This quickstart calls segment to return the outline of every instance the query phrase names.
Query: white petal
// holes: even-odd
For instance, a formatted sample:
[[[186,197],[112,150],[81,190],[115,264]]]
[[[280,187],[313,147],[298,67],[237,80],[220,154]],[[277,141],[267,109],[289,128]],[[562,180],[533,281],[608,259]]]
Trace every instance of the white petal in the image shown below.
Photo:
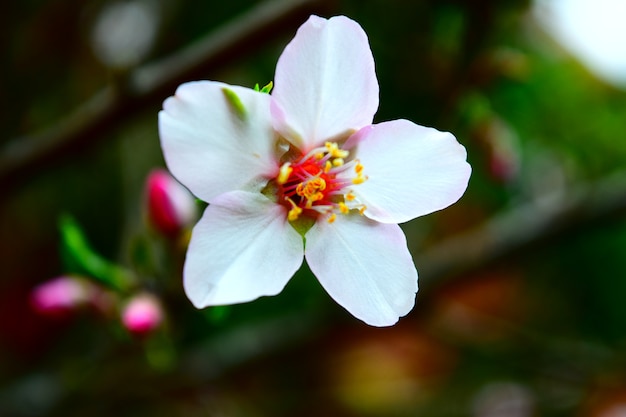
[[[275,128],[296,145],[302,147],[305,151],[326,141],[351,130],[356,130],[371,123],[378,106],[378,84],[375,73],[374,62],[366,34],[357,23],[343,16],[334,17],[328,20],[312,15],[299,29],[294,39],[287,45],[278,62],[275,77],[275,86],[273,92],[272,114],[274,118]]]
[[[364,167],[363,172],[369,179],[363,183],[354,187],[354,192],[358,199],[368,207],[363,214],[374,220],[387,223],[401,223],[444,208],[456,202],[466,190],[472,168],[466,161],[466,152],[464,147],[458,143],[452,134],[417,125],[407,120],[397,120],[367,127],[358,132],[347,141],[346,146],[357,144],[356,157]]]
[[[200,221],[194,228],[184,267],[184,286],[187,296],[197,308],[213,305],[223,305],[250,301],[265,295],[274,295],[280,292],[302,263],[303,257],[303,239],[289,224],[286,219],[286,208],[272,202],[260,194],[238,191],[233,191],[219,196],[209,205]]]
[[[378,223],[356,214],[346,216],[340,215],[332,225],[325,221],[318,221],[306,235],[306,243],[305,256],[312,271],[332,298],[357,318],[373,326],[388,326],[397,322],[400,317],[405,315],[413,308],[417,289],[417,273],[410,254],[407,248],[405,236],[398,225]]]
[[[268,94],[263,94],[246,88],[208,81],[184,83],[177,89],[176,94],[165,101],[162,110],[159,114],[159,129],[164,157],[172,174],[198,197],[209,202],[217,195],[231,190],[248,188],[253,185],[257,185],[259,177],[270,177],[276,174],[278,166],[273,153],[274,135],[270,119],[270,98]],[[224,88],[234,92],[239,98],[245,110],[245,114],[239,114],[224,93]]]

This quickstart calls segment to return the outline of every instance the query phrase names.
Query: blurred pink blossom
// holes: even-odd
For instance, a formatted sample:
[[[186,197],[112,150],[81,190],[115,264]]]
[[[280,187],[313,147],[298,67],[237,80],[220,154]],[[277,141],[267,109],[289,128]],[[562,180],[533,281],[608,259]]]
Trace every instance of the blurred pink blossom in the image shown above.
[[[161,169],[158,169],[151,172],[148,177],[146,185],[147,193],[147,209],[149,222],[155,229],[164,235],[170,237],[174,237],[180,233],[185,227],[190,225],[196,220],[197,214],[194,197],[190,194],[188,190],[179,183],[166,171]]]
[[[46,282],[45,282],[34,288],[31,294],[31,304],[35,310],[41,313],[51,315],[64,315],[88,304],[96,295],[98,291],[94,284],[82,278],[73,276],[61,276]]]
[[[160,326],[163,320],[163,313],[161,305],[158,299],[152,295],[143,293],[136,296],[131,299],[122,310],[122,322],[125,328],[133,334],[140,335],[145,335],[150,333]]]

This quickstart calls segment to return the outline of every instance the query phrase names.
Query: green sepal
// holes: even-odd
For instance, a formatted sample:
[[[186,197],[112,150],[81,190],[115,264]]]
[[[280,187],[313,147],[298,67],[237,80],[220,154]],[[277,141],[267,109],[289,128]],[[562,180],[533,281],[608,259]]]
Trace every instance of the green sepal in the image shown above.
[[[278,196],[280,187],[276,182],[275,180],[270,180],[272,181],[268,181],[268,182],[265,186],[260,192],[266,197],[270,200],[277,203],[278,201]]]
[[[201,211],[203,211],[208,205],[208,203],[198,198],[195,198],[195,204],[197,208]]]
[[[260,87],[258,83],[255,83],[254,90],[254,91],[259,92],[260,92]]]
[[[269,83],[262,88],[260,90],[261,93],[264,93],[269,94],[271,91],[273,87],[273,83],[271,80]],[[257,85],[258,87],[258,84]]]
[[[83,275],[88,278],[93,279],[113,289],[120,291],[125,291],[131,288],[134,283],[134,278],[130,272],[123,268],[107,260],[93,250],[90,246],[82,230],[76,221],[70,215],[63,215],[59,220],[59,225],[61,237],[61,255],[67,272]]]
[[[241,100],[235,92],[229,88],[223,87],[222,91],[229,104],[238,117],[242,120],[246,119],[247,113],[246,108]]]
[[[316,219],[308,216],[302,216],[297,219],[289,222],[292,227],[304,238],[306,233],[312,228],[315,223]]]

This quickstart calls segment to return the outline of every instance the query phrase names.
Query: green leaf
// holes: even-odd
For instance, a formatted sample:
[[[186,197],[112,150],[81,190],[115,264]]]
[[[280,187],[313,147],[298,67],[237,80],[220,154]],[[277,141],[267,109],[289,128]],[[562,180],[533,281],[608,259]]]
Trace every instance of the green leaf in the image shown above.
[[[245,120],[247,113],[244,104],[235,92],[229,88],[223,87],[222,91],[225,97],[230,105],[232,109],[241,120]]]
[[[134,279],[131,273],[123,268],[107,260],[93,250],[90,246],[80,227],[74,219],[68,215],[63,215],[59,221],[59,225],[61,236],[61,255],[68,273],[74,273],[83,275],[96,280],[109,287],[119,291],[124,291],[129,289],[134,283]]]

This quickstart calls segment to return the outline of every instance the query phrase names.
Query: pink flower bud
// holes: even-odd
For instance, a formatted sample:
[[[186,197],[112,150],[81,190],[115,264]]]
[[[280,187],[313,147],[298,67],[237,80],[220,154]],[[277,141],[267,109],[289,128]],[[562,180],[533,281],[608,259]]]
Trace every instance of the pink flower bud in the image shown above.
[[[158,299],[152,295],[148,294],[139,294],[130,300],[123,309],[122,314],[122,322],[125,328],[135,335],[145,335],[150,333],[154,330],[159,327],[163,320],[163,313],[161,305]]]
[[[35,310],[43,314],[60,316],[65,315],[82,307],[89,303],[93,296],[97,291],[94,285],[82,278],[71,276],[61,276],[52,280],[45,282],[34,288],[31,294],[31,303]]]
[[[169,237],[174,237],[180,233],[185,227],[191,224],[196,220],[197,212],[194,198],[189,191],[179,183],[165,170],[160,169],[152,171],[148,177],[146,186],[147,190],[147,204],[148,218],[151,225],[159,232]]]

